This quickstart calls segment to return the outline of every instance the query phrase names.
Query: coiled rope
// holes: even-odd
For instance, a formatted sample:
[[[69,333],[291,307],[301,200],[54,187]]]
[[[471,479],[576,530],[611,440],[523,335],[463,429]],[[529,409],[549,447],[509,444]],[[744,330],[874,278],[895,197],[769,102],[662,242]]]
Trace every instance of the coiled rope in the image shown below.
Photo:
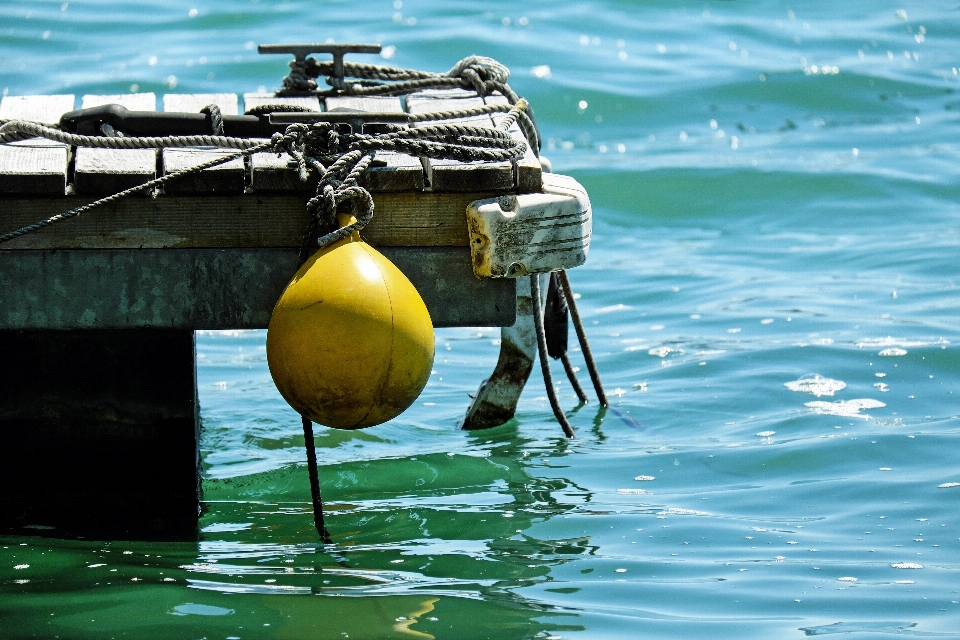
[[[446,73],[438,73],[363,63],[343,62],[344,78],[334,76],[335,63],[330,61],[321,62],[312,57],[290,62],[291,73],[283,79],[283,89],[276,95],[300,95],[321,92],[317,78],[327,76],[327,84],[336,90],[338,94],[350,96],[397,96],[430,89],[462,89],[475,92],[480,98],[498,93],[506,98],[511,106],[522,100],[508,85],[509,69],[494,59],[482,56],[470,56],[460,61]],[[528,109],[518,116],[518,124],[528,140],[534,154],[539,155],[541,143],[532,112]]]

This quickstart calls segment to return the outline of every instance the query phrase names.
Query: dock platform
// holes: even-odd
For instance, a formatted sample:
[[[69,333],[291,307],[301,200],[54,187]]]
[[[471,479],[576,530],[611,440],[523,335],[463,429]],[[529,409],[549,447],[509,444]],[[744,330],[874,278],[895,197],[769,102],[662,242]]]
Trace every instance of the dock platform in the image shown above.
[[[297,253],[309,220],[305,202],[313,193],[286,156],[260,154],[170,182],[159,193],[132,196],[0,245],[0,383],[1,481],[8,489],[0,498],[0,528],[53,527],[55,531],[119,537],[194,538],[200,505],[199,430],[194,331],[201,329],[261,329],[267,326],[272,308],[298,265]],[[473,275],[465,210],[474,200],[541,192],[543,184],[539,161],[531,152],[516,162],[464,163],[381,153],[362,181],[375,200],[375,218],[360,234],[395,263],[417,287],[437,327],[512,325],[517,317],[517,282],[512,279],[478,279]],[[225,153],[213,148],[147,150],[74,148],[40,138],[0,145],[0,232],[6,232]],[[52,123],[73,109],[115,103],[133,110],[198,111],[212,103],[229,115],[260,105],[286,103],[323,111],[339,107],[370,111],[419,113],[473,107],[504,99],[455,90],[422,92],[401,98],[281,97],[258,94],[168,94],[159,101],[154,94],[5,96],[0,104],[0,120],[17,118]],[[477,117],[492,127],[499,114]]]

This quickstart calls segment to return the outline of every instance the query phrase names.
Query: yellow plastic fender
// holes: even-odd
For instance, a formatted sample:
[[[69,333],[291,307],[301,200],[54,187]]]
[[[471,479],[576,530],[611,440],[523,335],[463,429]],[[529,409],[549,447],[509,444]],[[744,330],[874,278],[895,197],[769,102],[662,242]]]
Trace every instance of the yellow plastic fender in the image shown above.
[[[416,400],[429,378],[434,358],[434,337],[431,317],[417,290],[394,264],[354,234],[317,251],[295,274],[274,308],[268,328],[266,349],[269,369],[279,392],[294,409],[312,421],[334,428],[357,429],[383,423],[399,415]]]

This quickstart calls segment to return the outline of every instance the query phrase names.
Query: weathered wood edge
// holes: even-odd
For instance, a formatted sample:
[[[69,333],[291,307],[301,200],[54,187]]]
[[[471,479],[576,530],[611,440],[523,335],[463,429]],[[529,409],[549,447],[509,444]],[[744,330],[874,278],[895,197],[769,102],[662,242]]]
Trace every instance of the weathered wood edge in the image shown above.
[[[527,157],[511,166],[507,163],[459,163],[452,161],[427,161],[418,169],[419,159],[384,153],[385,167],[374,167],[365,174],[365,186],[372,191],[428,190],[436,192],[503,191],[514,189],[521,193],[538,191],[539,163]],[[0,146],[0,163],[9,168],[0,171],[0,194],[19,195],[57,195],[75,190],[80,193],[106,193],[147,180],[146,172],[138,170],[128,175],[114,174],[111,168],[93,167],[107,183],[78,184],[76,178],[69,186],[67,181],[79,169],[80,183],[89,182],[83,162],[78,166],[66,147],[41,139]],[[285,160],[259,155],[246,163],[235,161],[167,185],[164,190],[170,195],[188,195],[208,193],[237,194],[247,190],[271,193],[305,192],[311,185],[298,182]],[[0,113],[9,117],[25,117],[54,123],[62,112],[73,108],[74,95],[52,96],[6,96],[0,108]],[[468,92],[426,91],[410,95],[407,108],[413,112],[484,104],[484,100]],[[238,95],[225,94],[168,94],[161,96],[164,110],[196,111],[210,103],[217,103],[225,114],[238,113]],[[227,151],[208,149],[169,149],[159,152],[159,168],[164,174],[191,166],[204,159]],[[253,104],[269,100],[267,96],[246,93],[243,98]],[[346,104],[354,98],[330,98],[331,106],[363,106]],[[475,119],[489,125],[495,120],[486,115]],[[130,100],[139,100],[140,96],[153,94],[131,94]],[[260,164],[274,171],[256,171]],[[377,109],[391,110],[378,102]],[[430,185],[426,184],[424,172],[429,175]],[[106,164],[111,166],[115,162],[107,157]],[[89,95],[84,100],[99,96]]]
[[[46,330],[159,328],[192,329],[261,329],[267,326],[273,307],[299,264],[297,249],[291,248],[233,248],[229,249],[59,250],[0,252],[0,330]],[[467,247],[386,247],[382,253],[407,275],[425,300],[435,326],[502,326],[514,323],[516,311],[514,281],[474,278]]]
[[[245,247],[299,247],[308,219],[304,195],[243,194],[238,196],[160,196],[154,199],[141,196],[128,197],[0,245],[0,251],[24,249],[67,249]],[[361,234],[374,246],[468,246],[466,207],[474,200],[496,197],[500,193],[487,191],[462,193],[406,192],[374,193],[375,216]],[[66,196],[57,198],[0,198],[0,232],[10,231],[93,201],[91,197]]]
[[[0,146],[0,194],[51,195],[63,195],[67,189],[68,179],[68,165],[71,161],[70,148],[66,145],[44,139],[30,139]],[[47,124],[57,123],[62,114],[74,108],[75,96],[71,94],[54,95],[4,96],[0,102],[0,118],[33,120]]]

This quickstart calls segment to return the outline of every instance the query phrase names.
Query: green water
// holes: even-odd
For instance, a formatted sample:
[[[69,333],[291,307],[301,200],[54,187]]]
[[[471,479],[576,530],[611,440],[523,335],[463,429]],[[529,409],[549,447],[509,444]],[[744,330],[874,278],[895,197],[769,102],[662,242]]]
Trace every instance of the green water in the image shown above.
[[[594,206],[594,234],[588,263],[570,273],[613,407],[579,406],[565,380],[559,393],[578,438],[563,439],[538,378],[531,379],[514,421],[484,433],[456,429],[472,394],[497,360],[499,329],[438,330],[435,372],[417,404],[392,423],[353,434],[318,429],[320,473],[333,545],[319,546],[312,526],[300,423],[269,381],[262,331],[198,334],[198,375],[202,405],[205,511],[197,543],[120,542],[0,536],[0,638],[796,638],[814,635],[960,637],[960,416],[960,260],[960,148],[958,144],[960,11],[954,2],[528,2],[163,2],[5,2],[0,5],[0,89],[7,93],[242,92],[276,87],[286,68],[280,58],[255,55],[257,42],[382,41],[394,65],[442,71],[471,53],[493,56],[512,68],[511,85],[533,103],[552,165],[587,186]]]

